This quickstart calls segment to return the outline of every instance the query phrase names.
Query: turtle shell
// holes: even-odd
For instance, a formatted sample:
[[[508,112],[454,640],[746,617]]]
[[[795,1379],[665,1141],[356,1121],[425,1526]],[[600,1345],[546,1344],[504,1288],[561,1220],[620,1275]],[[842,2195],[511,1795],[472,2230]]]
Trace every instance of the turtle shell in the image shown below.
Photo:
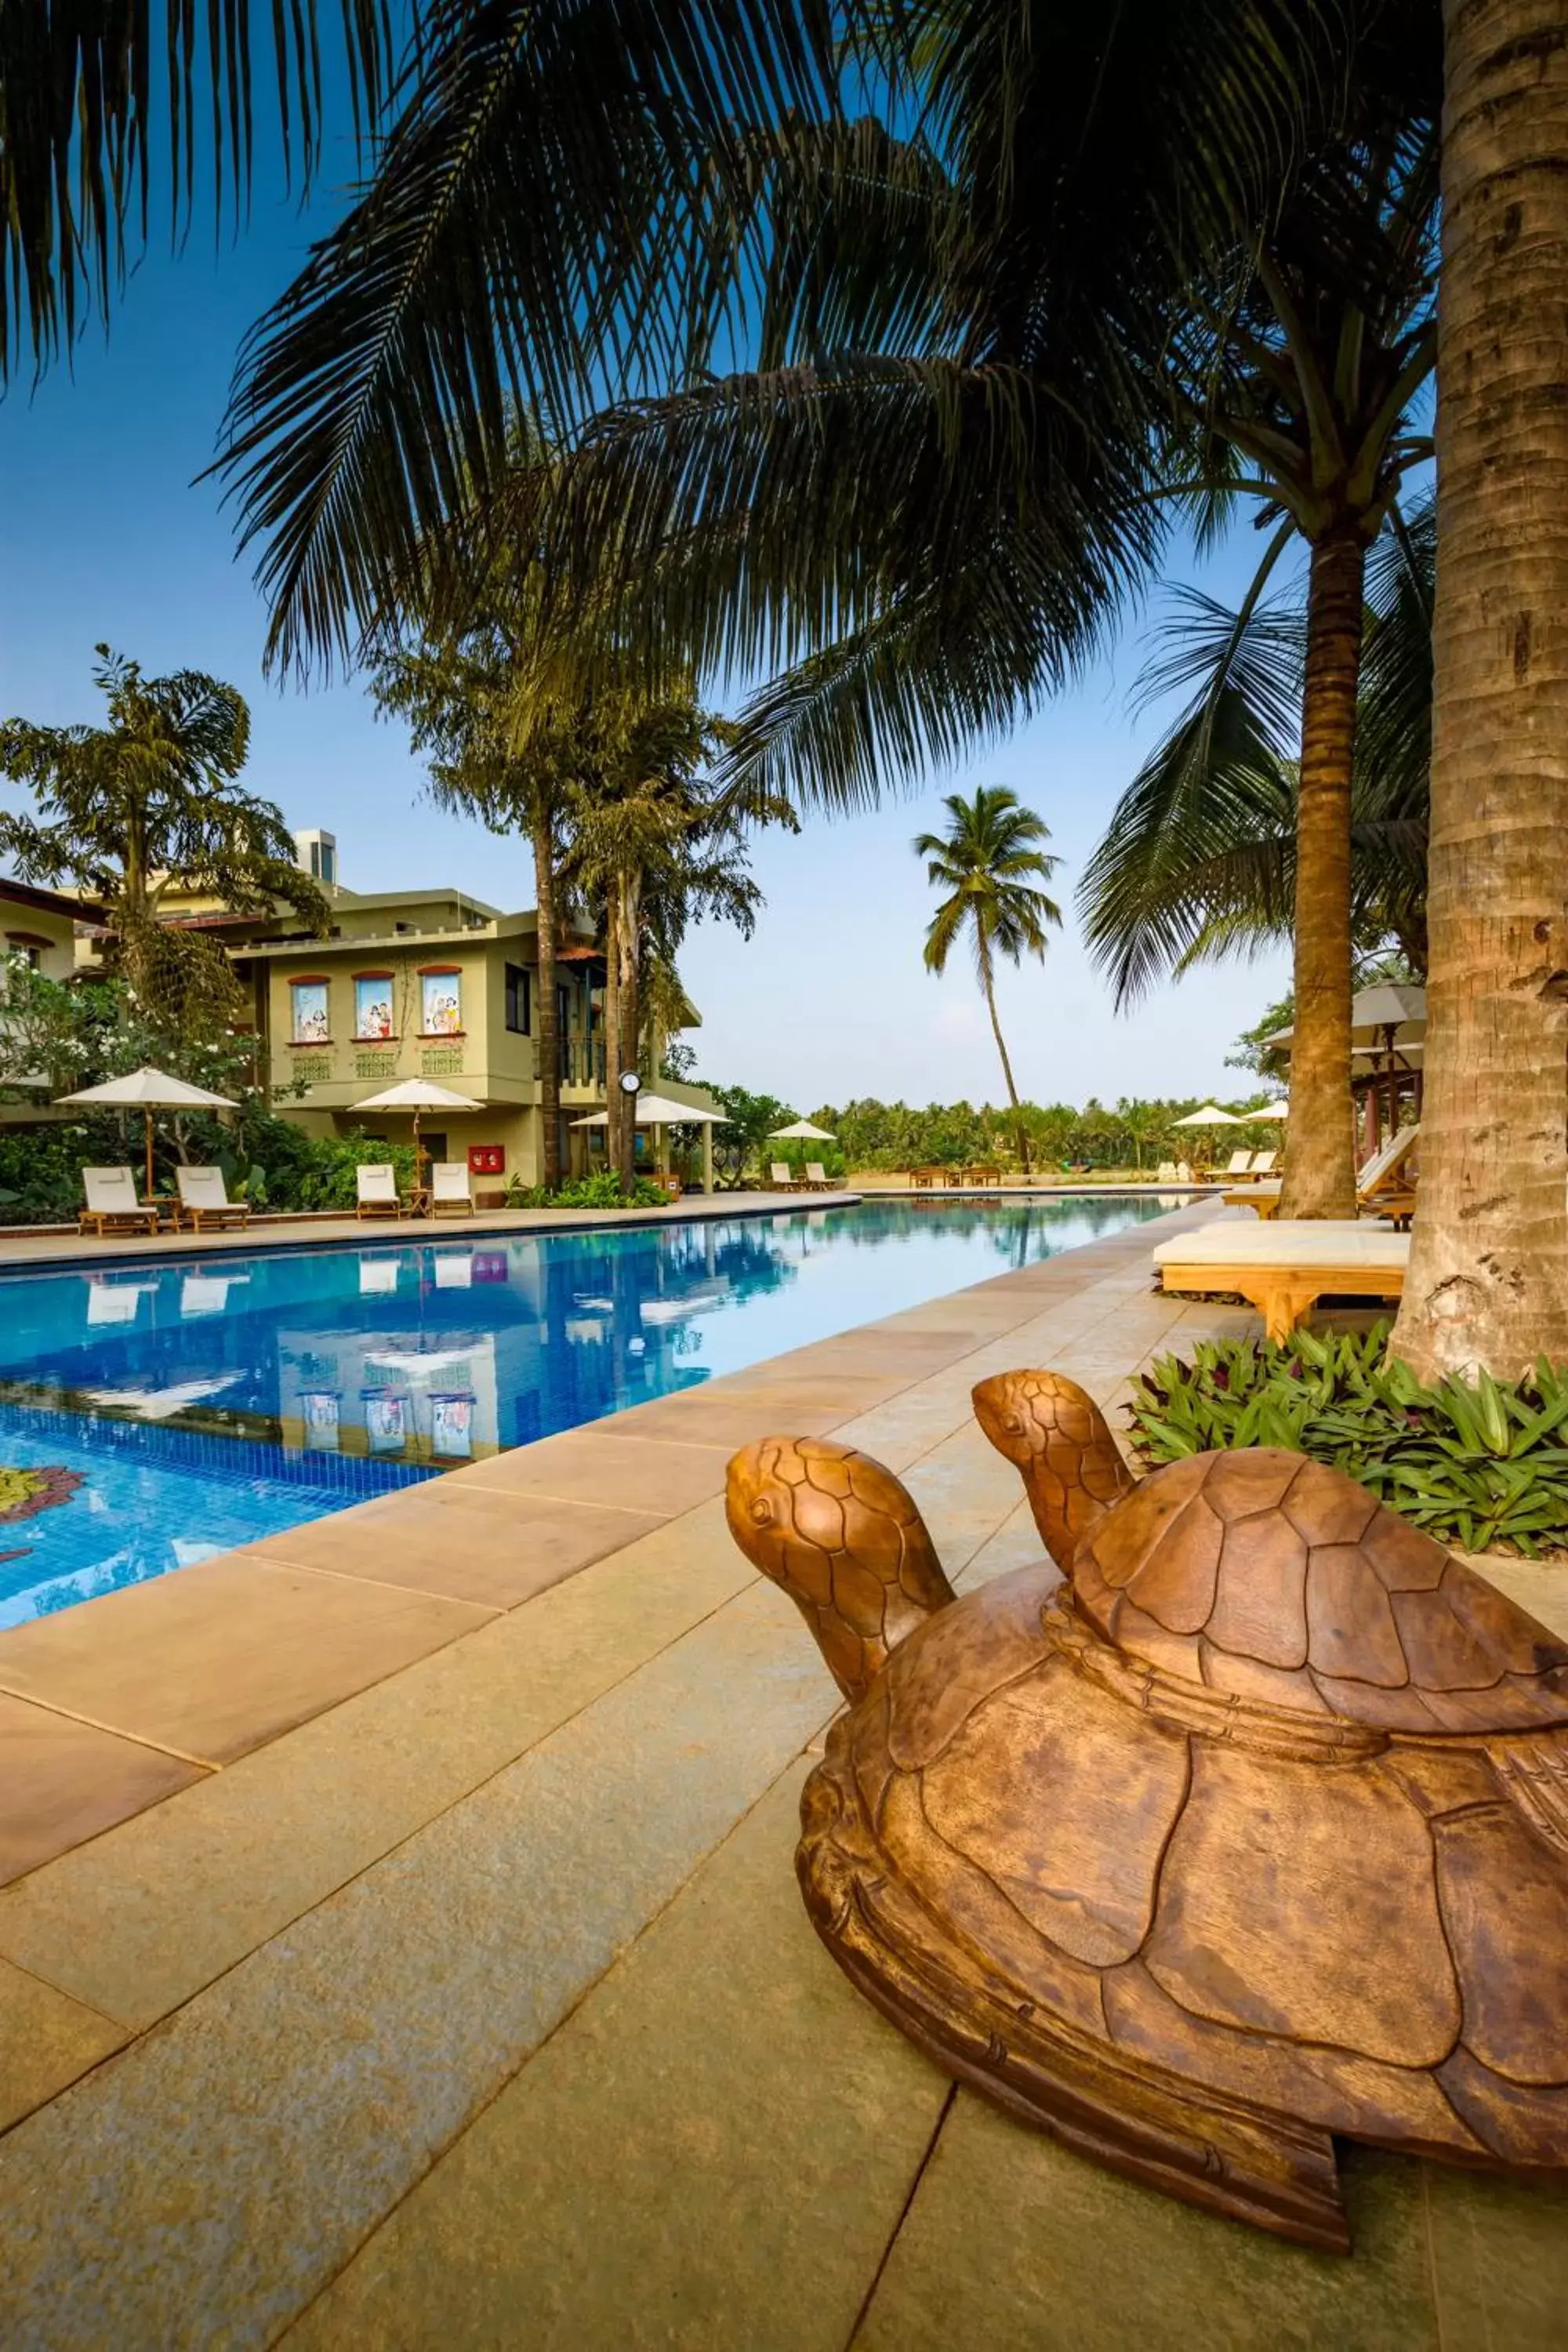
[[[1568,1724],[1568,1650],[1488,1582],[1342,1474],[1285,1449],[1262,1448],[1201,1454],[1158,1470],[1089,1532],[1071,1563],[1073,1587],[1088,1620],[1121,1651],[1178,1677],[1236,1696],[1391,1731],[1491,1733]]]
[[[1263,1450],[1198,1457],[1156,1472],[1083,1538],[1064,1587],[1047,1563],[997,1580],[937,1612],[905,1640],[833,1733],[804,1802],[800,1873],[816,1927],[856,1981],[927,2047],[991,2095],[1135,2176],[1321,2245],[1344,2244],[1327,2134],[1485,2163],[1568,2165],[1568,1651],[1502,1596],[1350,1481],[1294,1454]]]

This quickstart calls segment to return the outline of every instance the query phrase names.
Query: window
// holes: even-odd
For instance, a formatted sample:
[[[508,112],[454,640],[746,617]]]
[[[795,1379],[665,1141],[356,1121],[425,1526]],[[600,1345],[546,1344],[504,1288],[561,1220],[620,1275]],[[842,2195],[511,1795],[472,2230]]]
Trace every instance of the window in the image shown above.
[[[421,973],[421,1031],[425,1036],[462,1035],[461,972],[455,967],[426,968]]]
[[[395,1034],[393,1013],[393,975],[389,972],[356,973],[353,978],[355,1022],[354,1035],[357,1041],[393,1040]]]
[[[505,1010],[505,1025],[508,1031],[515,1034],[529,1034],[531,1028],[531,975],[526,967],[507,963],[504,968]]]
[[[300,1045],[319,1045],[331,1043],[329,1012],[329,983],[324,978],[298,979],[290,982],[290,1042]]]
[[[321,837],[310,844],[310,870],[315,879],[329,887],[336,883],[335,845],[330,838]]]
[[[49,940],[26,932],[14,931],[5,934],[5,948],[6,953],[35,971],[41,970],[43,953],[52,944]]]

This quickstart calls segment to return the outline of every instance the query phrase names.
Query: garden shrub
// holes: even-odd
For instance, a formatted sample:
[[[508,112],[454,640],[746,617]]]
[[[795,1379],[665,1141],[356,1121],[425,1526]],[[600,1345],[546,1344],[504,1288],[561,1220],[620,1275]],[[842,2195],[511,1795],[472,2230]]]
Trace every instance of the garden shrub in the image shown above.
[[[586,1209],[616,1209],[665,1204],[668,1196],[659,1186],[646,1179],[635,1179],[630,1192],[624,1192],[615,1171],[600,1171],[574,1181],[551,1193],[541,1186],[527,1187],[515,1181],[507,1191],[507,1206],[513,1208],[555,1207]]]
[[[1451,1376],[1434,1387],[1421,1385],[1405,1364],[1384,1360],[1390,1326],[1380,1322],[1365,1334],[1297,1332],[1282,1345],[1250,1340],[1200,1343],[1188,1361],[1168,1355],[1134,1381],[1129,1413],[1135,1447],[1147,1463],[1158,1465],[1212,1449],[1270,1444],[1296,1450],[1347,1474],[1433,1537],[1473,1552],[1501,1546],[1535,1557],[1541,1549],[1568,1548],[1568,1373],[1544,1363],[1520,1383],[1500,1383],[1483,1371],[1474,1383]]]

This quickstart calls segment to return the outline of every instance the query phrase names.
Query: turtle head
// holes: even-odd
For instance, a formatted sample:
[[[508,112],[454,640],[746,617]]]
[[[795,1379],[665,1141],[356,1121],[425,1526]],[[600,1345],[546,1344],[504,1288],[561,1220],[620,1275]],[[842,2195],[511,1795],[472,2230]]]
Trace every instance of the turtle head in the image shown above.
[[[987,1438],[1020,1472],[1037,1528],[1054,1562],[1068,1570],[1081,1538],[1136,1483],[1099,1407],[1076,1382],[1049,1371],[1025,1370],[998,1374],[978,1384],[972,1392],[976,1416]]]
[[[893,1648],[919,1623],[954,1597],[913,1499],[894,1475],[863,1454],[824,1439],[769,1437],[738,1452],[728,1467],[726,1506],[729,1528],[739,1548],[760,1571],[787,1592],[805,1616],[837,1682],[851,1702],[862,1696]]]

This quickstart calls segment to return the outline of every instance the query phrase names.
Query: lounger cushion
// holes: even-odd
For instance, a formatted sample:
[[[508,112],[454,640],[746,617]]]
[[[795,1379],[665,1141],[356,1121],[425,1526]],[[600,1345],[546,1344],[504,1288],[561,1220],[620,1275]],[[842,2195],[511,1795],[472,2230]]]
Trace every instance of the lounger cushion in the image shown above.
[[[1152,1257],[1156,1266],[1299,1266],[1307,1272],[1318,1266],[1405,1267],[1411,1237],[1364,1221],[1258,1221],[1239,1219],[1209,1224],[1172,1236],[1155,1245]]]

